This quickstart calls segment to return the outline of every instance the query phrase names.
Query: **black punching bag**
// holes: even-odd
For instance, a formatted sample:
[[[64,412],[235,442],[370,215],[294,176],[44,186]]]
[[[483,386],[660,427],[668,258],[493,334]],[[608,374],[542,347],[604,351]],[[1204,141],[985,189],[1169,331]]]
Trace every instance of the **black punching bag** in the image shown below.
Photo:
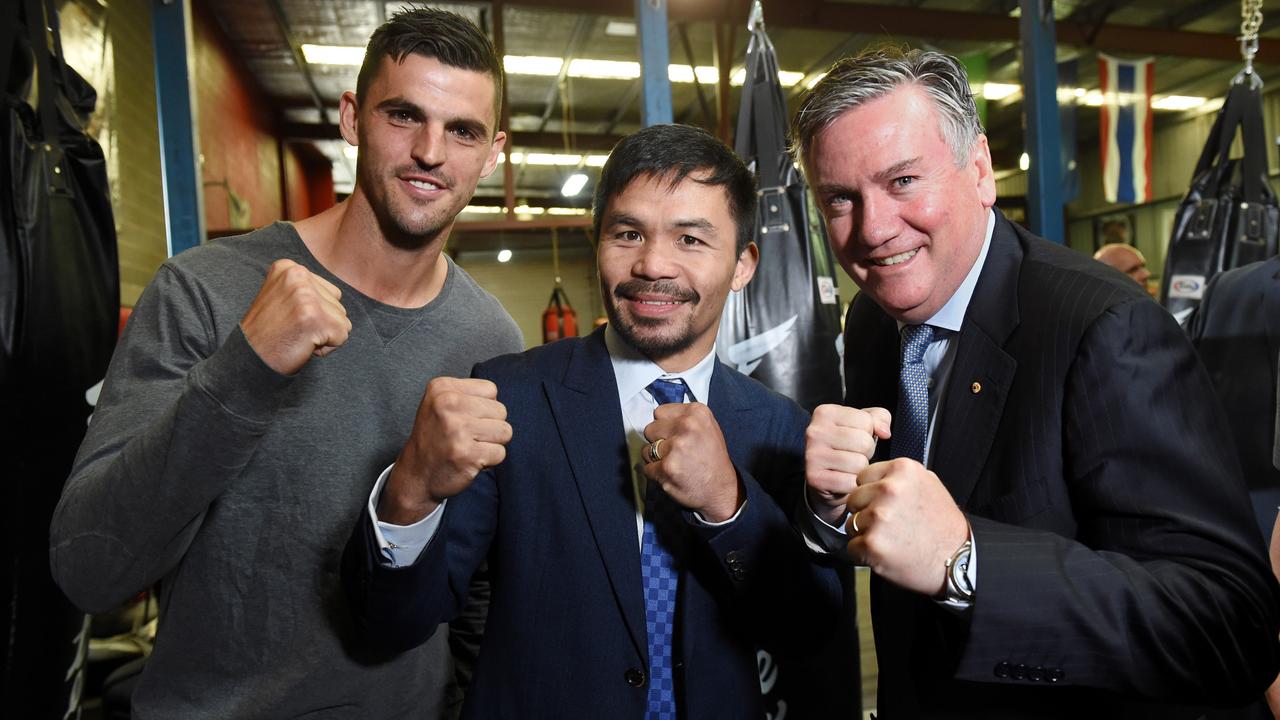
[[[115,343],[119,312],[119,285],[116,240],[103,151],[82,129],[96,102],[95,91],[62,60],[53,0],[3,0],[0,4],[0,75],[4,89],[0,118],[0,435],[3,530],[0,534],[0,611],[4,612],[5,652],[0,661],[0,691],[6,708],[30,718],[77,717],[85,636],[85,616],[74,608],[52,582],[48,562],[48,527],[91,412],[84,393],[103,378]],[[28,102],[34,85],[36,106]]]
[[[731,293],[724,309],[716,347],[721,360],[811,410],[819,404],[840,402],[843,397],[840,351],[841,315],[834,264],[823,224],[804,181],[793,163],[786,146],[787,109],[778,78],[778,61],[757,10],[753,16],[734,147],[737,154],[755,170],[759,187],[759,204],[755,239],[760,251],[760,263],[753,279],[741,292]]]

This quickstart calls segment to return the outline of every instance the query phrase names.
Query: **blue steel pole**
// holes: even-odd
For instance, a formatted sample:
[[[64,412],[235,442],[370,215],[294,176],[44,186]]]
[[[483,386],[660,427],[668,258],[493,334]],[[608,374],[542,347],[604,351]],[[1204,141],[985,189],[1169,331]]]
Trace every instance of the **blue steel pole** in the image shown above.
[[[152,21],[156,83],[156,97],[161,154],[164,204],[169,256],[200,244],[205,234],[202,190],[198,162],[199,153],[190,68],[192,40],[189,0],[152,0]]]
[[[668,73],[669,57],[667,10],[667,0],[635,0],[635,11],[641,55],[642,91],[642,125],[646,127],[657,124],[672,123],[673,115],[670,82]]]
[[[1026,116],[1027,151],[1030,157],[1027,198],[1030,229],[1037,234],[1058,243],[1065,243],[1063,216],[1062,183],[1059,116],[1057,102],[1057,86],[1056,41],[1051,0],[1019,0],[1021,12],[1020,31],[1023,63],[1024,109]]]

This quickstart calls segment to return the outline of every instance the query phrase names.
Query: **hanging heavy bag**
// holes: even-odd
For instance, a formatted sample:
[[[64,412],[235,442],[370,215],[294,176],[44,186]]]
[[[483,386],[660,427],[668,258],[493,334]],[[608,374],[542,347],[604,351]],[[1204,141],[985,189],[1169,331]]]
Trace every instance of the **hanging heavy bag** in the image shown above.
[[[578,335],[576,315],[569,302],[567,295],[561,286],[557,285],[552,292],[548,306],[543,315],[543,344],[567,337],[574,337]]]
[[[821,220],[806,185],[786,149],[787,108],[779,82],[777,57],[760,18],[760,3],[754,4],[750,43],[735,135],[734,151],[755,170],[759,188],[755,238],[760,256],[755,275],[742,291],[728,295],[717,339],[719,359],[810,410],[823,403],[839,403],[843,395],[838,339],[842,329],[834,263]]]
[[[1270,257],[1277,252],[1277,232],[1280,227],[1280,206],[1268,182],[1267,151],[1261,102],[1261,89],[1246,80],[1232,84],[1196,165],[1190,190],[1177,208],[1161,288],[1162,304],[1175,315],[1189,311],[1198,305],[1208,280],[1220,271]],[[1240,159],[1228,158],[1238,128],[1241,132],[1244,153]]]
[[[5,619],[5,652],[0,662],[0,691],[8,708],[20,708],[23,718],[61,718],[78,704],[83,618],[54,585],[48,567],[48,529],[52,513],[86,427],[89,408],[84,393],[104,376],[115,342],[119,311],[119,287],[116,242],[104,157],[100,146],[81,129],[97,100],[93,89],[64,64],[53,0],[0,1],[0,154],[0,398],[0,475],[2,524],[0,607]],[[33,81],[38,97],[36,108],[26,101]]]

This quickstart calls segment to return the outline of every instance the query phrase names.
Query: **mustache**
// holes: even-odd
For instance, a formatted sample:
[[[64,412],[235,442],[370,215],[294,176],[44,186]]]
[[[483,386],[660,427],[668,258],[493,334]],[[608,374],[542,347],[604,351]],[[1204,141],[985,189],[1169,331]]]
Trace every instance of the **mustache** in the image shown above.
[[[614,289],[614,296],[633,297],[645,294],[665,296],[677,301],[688,302],[696,302],[700,300],[700,295],[690,288],[683,287],[673,281],[660,281],[652,282],[633,279],[618,284]]]

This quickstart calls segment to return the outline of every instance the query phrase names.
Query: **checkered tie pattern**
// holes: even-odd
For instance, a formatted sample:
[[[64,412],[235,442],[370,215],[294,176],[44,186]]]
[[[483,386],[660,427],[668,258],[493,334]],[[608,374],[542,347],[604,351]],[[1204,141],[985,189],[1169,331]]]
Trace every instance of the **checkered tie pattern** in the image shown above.
[[[647,698],[646,720],[675,720],[677,716],[672,661],[672,638],[674,629],[679,567],[674,552],[680,528],[679,508],[656,482],[646,482],[644,521],[641,552],[641,566],[646,614],[646,624],[650,662],[650,683]],[[681,381],[658,380],[646,387],[659,404],[682,402],[689,388]]]
[[[898,404],[892,424],[891,456],[911,458],[923,463],[929,422],[929,378],[923,361],[925,352],[933,338],[934,329],[931,325],[904,325],[902,336]]]

